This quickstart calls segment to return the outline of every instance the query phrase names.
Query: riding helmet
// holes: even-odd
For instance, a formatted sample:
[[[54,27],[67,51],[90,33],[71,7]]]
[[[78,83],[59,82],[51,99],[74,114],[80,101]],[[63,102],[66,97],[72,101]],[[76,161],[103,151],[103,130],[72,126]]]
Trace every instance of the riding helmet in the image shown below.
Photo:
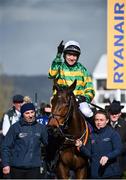
[[[67,42],[66,41],[64,48],[64,55],[66,55],[68,53],[73,53],[77,55],[79,58],[79,56],[81,53],[80,46],[78,42],[71,40]]]

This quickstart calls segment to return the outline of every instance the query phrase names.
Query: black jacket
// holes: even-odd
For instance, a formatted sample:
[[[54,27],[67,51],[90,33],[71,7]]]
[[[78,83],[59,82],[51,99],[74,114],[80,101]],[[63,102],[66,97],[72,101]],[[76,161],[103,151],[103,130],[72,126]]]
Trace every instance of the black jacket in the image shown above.
[[[122,144],[123,146],[121,155],[119,157],[119,162],[122,172],[125,171],[126,171],[126,120],[125,120],[121,118],[119,118],[114,127],[114,128],[120,135],[122,142]]]
[[[44,143],[42,144],[47,145],[48,141],[48,136],[47,132],[46,127],[40,124],[35,121],[32,124],[28,123],[22,119],[19,119],[21,120],[17,122],[11,126],[4,140],[2,147],[2,161],[3,167],[8,166],[10,166],[22,168],[27,168],[40,167],[41,165],[41,143]]]

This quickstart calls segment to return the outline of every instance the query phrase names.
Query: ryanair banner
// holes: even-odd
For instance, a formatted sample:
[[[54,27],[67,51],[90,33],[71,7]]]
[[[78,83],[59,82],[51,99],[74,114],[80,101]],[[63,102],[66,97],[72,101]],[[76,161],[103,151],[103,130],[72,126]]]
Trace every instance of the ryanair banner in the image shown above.
[[[108,68],[107,81],[107,88],[110,89],[126,89],[126,0],[108,0],[107,3],[108,3],[107,10],[107,21],[108,25],[107,34],[107,57],[108,65],[107,70]]]

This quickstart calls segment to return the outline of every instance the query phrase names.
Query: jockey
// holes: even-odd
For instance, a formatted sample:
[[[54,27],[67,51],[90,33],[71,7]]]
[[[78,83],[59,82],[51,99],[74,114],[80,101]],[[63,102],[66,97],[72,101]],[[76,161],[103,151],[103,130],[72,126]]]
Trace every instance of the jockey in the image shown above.
[[[57,53],[56,57],[53,61],[51,66],[49,70],[49,75],[47,76],[51,79],[57,80],[57,83],[63,88],[64,88],[71,85],[74,81],[75,80],[77,80],[77,83],[74,93],[79,104],[79,108],[81,112],[85,115],[85,117],[89,118],[93,116],[93,112],[90,107],[89,104],[91,102],[95,95],[95,93],[94,89],[90,72],[79,62],[78,62],[81,51],[80,46],[78,42],[71,40],[73,41],[70,40],[63,45],[63,41],[62,40],[57,49]],[[61,56],[63,52],[63,55],[64,61],[63,63]]]

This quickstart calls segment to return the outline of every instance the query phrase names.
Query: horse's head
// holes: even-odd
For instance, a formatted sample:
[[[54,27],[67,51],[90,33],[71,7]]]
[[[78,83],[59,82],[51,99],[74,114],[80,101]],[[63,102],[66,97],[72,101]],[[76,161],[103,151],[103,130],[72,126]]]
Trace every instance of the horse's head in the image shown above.
[[[76,86],[76,79],[73,84],[70,86],[64,89],[62,89],[56,82],[54,85],[53,89],[57,90],[56,91],[56,93],[53,97],[51,101],[52,107],[52,117],[49,122],[49,125],[59,127],[60,125],[64,125],[64,124],[67,120],[69,117],[72,110],[72,105],[74,100],[72,99],[75,99],[73,92]]]

